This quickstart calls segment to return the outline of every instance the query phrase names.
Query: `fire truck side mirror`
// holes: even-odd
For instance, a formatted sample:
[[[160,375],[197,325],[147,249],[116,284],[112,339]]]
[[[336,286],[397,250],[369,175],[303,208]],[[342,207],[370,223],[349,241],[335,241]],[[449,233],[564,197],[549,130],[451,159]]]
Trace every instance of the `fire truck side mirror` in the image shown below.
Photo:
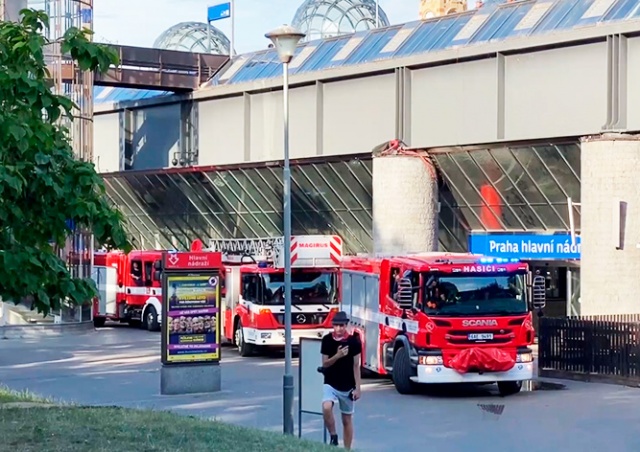
[[[156,281],[161,281],[162,272],[158,270],[155,270],[153,274],[153,280]]]
[[[533,278],[532,291],[532,305],[534,309],[539,310],[543,309],[546,304],[546,288],[545,277],[538,275]]]
[[[403,309],[409,309],[413,308],[413,295],[411,279],[403,278],[399,281],[398,286],[397,298],[396,300],[399,306]]]
[[[154,270],[158,271],[162,270],[162,261],[160,260],[156,260],[154,263],[153,268],[154,266]]]

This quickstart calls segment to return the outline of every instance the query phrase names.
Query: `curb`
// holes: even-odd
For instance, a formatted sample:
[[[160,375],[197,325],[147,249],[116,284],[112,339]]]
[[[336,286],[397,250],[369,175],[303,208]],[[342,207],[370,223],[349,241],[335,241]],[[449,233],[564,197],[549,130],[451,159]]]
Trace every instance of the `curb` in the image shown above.
[[[95,330],[93,322],[83,322],[81,323],[67,323],[47,325],[6,325],[0,327],[0,339],[5,340],[33,338],[39,338],[45,336],[57,336],[65,334],[80,334]]]

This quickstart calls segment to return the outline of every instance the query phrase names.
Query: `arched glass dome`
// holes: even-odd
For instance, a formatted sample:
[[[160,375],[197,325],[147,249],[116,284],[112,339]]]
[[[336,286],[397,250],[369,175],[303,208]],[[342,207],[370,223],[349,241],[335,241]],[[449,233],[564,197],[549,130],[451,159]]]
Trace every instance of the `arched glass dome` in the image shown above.
[[[305,40],[308,41],[373,29],[376,27],[376,0],[305,0],[296,12],[292,25],[306,34]],[[379,27],[389,26],[389,21],[385,12],[379,7]]]
[[[175,25],[166,30],[155,40],[154,47],[169,50],[175,50],[199,53],[209,53],[209,47],[207,41],[207,24],[195,22],[183,22]],[[209,25],[210,35],[210,53],[228,55],[230,52],[230,41],[222,31],[213,26]]]

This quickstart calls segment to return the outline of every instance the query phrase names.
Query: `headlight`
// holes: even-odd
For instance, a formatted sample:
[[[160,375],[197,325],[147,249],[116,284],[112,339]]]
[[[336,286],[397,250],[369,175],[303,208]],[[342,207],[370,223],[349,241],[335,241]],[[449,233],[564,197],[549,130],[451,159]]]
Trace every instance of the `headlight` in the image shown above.
[[[419,356],[419,364],[424,365],[442,365],[443,361],[442,356]]]
[[[522,353],[517,355],[516,362],[523,363],[529,363],[533,361],[533,357],[532,353]]]

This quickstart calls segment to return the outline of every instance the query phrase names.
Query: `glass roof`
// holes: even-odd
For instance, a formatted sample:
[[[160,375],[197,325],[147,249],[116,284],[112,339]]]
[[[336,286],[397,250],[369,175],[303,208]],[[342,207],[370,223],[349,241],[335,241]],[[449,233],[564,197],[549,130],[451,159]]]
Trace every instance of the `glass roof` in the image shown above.
[[[206,241],[210,238],[249,238],[282,235],[282,169],[276,165],[250,168],[193,168],[189,171],[174,172],[158,171],[150,172],[128,171],[103,175],[108,196],[122,211],[127,219],[127,229],[135,241],[135,246],[143,248],[172,247],[174,243],[180,248],[187,249],[194,237]],[[329,162],[292,164],[292,222],[293,234],[338,234],[344,239],[345,253],[373,252],[372,191],[372,160],[370,156]],[[467,223],[461,216],[460,209],[448,207],[440,215],[439,239],[441,249],[448,251],[465,251],[467,244]]]
[[[206,242],[211,238],[250,238],[282,235],[282,167],[270,165],[250,168],[219,168],[195,167],[188,171],[168,172],[160,170],[151,172],[129,171],[103,175],[108,195],[127,217],[127,226],[138,247],[153,248],[157,241],[163,248],[172,246],[174,239],[184,249],[197,237]],[[371,159],[351,158],[340,161],[292,164],[292,234],[338,234],[344,239],[345,252],[352,253],[372,251],[372,188]]]
[[[370,62],[469,46],[481,43],[500,41],[517,37],[532,36],[581,27],[592,26],[607,22],[636,19],[640,17],[640,3],[636,0],[529,0],[505,4],[432,19],[391,26],[323,40],[316,40],[300,45],[290,67],[292,74],[313,72],[336,67],[350,66]],[[271,49],[239,56],[230,62],[209,81],[209,85],[233,84],[276,77],[280,75],[280,65],[275,50]]]

